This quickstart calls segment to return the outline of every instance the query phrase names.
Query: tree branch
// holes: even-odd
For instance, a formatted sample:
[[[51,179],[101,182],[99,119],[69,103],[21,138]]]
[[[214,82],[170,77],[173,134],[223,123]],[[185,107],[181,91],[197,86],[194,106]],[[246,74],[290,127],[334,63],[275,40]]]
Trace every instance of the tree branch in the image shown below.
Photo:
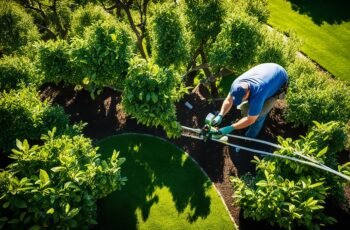
[[[136,35],[137,39],[137,44],[140,51],[142,57],[147,60],[146,54],[144,50],[143,43],[142,45],[143,37],[143,33],[141,34],[139,30],[137,28],[133,19],[130,11],[130,7],[132,3],[132,1],[130,1],[126,3],[124,3],[119,0],[118,1],[116,1],[120,3],[122,8],[123,8],[127,15],[128,20],[132,29]]]

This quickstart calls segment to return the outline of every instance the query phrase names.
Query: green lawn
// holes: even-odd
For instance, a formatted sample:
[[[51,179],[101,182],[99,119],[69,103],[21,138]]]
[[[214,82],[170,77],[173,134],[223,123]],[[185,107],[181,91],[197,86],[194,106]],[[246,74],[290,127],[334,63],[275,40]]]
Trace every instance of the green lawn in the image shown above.
[[[297,35],[303,42],[301,50],[331,73],[338,78],[350,81],[350,12],[347,0],[269,0],[269,7],[271,14],[268,23],[282,31],[295,31]]]
[[[231,220],[227,211],[208,177],[206,177],[195,163],[182,151],[175,146],[161,139],[145,135],[131,134],[108,137],[98,143],[103,157],[109,155],[115,149],[120,152],[120,156],[125,157],[126,161],[122,166],[122,175],[128,178],[126,186],[98,202],[98,229],[235,229],[235,225]]]

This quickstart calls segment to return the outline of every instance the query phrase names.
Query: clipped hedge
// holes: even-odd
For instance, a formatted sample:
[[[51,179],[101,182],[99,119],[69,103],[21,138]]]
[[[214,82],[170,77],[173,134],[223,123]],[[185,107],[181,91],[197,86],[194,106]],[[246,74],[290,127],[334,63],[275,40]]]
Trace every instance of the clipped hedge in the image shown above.
[[[312,125],[312,120],[317,120],[318,122],[341,121],[347,124],[350,120],[350,85],[347,83],[339,80],[331,79],[330,76],[325,73],[318,71],[315,66],[305,59],[300,59],[288,67],[288,71],[290,78],[290,87],[286,98],[288,107],[285,116],[286,120],[295,124],[296,125],[303,125],[307,126]]]
[[[0,148],[6,152],[15,146],[15,139],[22,139],[39,140],[41,133],[46,132],[54,127],[57,127],[57,132],[62,133],[64,132],[69,121],[68,117],[64,112],[63,108],[59,106],[51,106],[48,101],[41,102],[38,94],[33,88],[25,88],[18,90],[13,90],[1,93],[0,98]]]
[[[126,77],[125,86],[122,97],[122,105],[125,112],[137,119],[137,121],[148,126],[162,126],[169,137],[179,136],[181,132],[181,127],[176,118],[175,102],[181,97],[181,85],[179,76],[171,69],[165,68],[159,68],[157,64],[148,63],[143,59],[137,57],[131,60],[127,78]]]
[[[38,40],[40,37],[37,27],[34,24],[33,19],[23,8],[12,1],[1,0],[0,3],[0,53],[9,54],[13,52],[17,51],[22,47],[32,43],[34,41]]]
[[[133,38],[128,28],[124,24],[111,22],[97,22],[86,29],[83,38],[78,37],[74,38],[71,47],[71,53],[75,67],[80,70],[80,75],[84,77],[83,82],[84,86],[92,93],[101,88],[107,86],[113,86],[117,88],[122,88],[123,84],[129,65],[129,61],[133,55],[134,47]]]
[[[16,89],[25,86],[32,86],[36,87],[40,85],[42,80],[37,72],[35,67],[32,61],[28,58],[24,56],[5,56],[0,59],[0,91],[6,90],[7,91],[11,89]]]
[[[121,174],[120,165],[126,160],[118,157],[118,153],[114,151],[110,158],[106,160],[101,160],[97,148],[93,148],[91,140],[80,135],[70,136],[65,135],[57,137],[54,129],[40,138],[45,142],[41,145],[30,146],[27,140],[16,142],[17,147],[9,157],[15,160],[5,170],[0,172],[0,206],[0,228],[9,229],[34,229],[47,228],[64,229],[77,228],[88,229],[91,224],[96,224],[96,200],[106,196],[122,186],[126,180]]]
[[[86,28],[99,21],[113,21],[115,20],[112,15],[108,13],[100,6],[89,3],[89,4],[80,7],[73,12],[72,15],[70,31],[70,37],[74,37],[76,36],[83,37],[84,32]]]
[[[178,67],[182,64],[186,64],[189,59],[188,44],[188,40],[185,30],[185,24],[180,13],[178,8],[172,4],[161,4],[156,8],[151,20],[150,32],[151,36],[152,57],[156,64],[163,67],[170,67],[170,65],[175,65],[173,66]]]
[[[295,36],[293,35],[288,38],[285,37],[285,35],[273,29],[267,27],[263,27],[262,31],[263,37],[257,53],[256,60],[257,63],[276,63],[284,67],[286,67],[295,61],[297,52],[299,48],[299,43]]]
[[[42,41],[35,44],[34,46],[36,50],[37,57],[36,60],[37,60],[36,65],[43,78],[45,82],[54,83],[58,84],[63,81],[67,84],[76,85],[81,84],[84,77],[78,70],[74,65],[72,58],[70,54],[70,47],[66,40],[57,39],[56,41],[50,40],[46,42]]]
[[[245,71],[253,61],[258,49],[258,47],[262,39],[261,27],[256,18],[243,14],[229,16],[222,25],[222,28],[215,41],[209,51],[209,64],[217,68],[225,67],[238,72]]]

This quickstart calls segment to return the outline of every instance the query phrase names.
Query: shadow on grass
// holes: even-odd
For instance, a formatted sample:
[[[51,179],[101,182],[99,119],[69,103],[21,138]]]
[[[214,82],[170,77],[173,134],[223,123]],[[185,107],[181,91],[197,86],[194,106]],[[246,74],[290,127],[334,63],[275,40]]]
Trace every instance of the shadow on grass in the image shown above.
[[[346,22],[350,20],[349,1],[347,0],[290,0],[286,0],[291,2],[293,10],[301,14],[305,14],[311,17],[315,24],[320,25],[324,22],[331,24],[339,24],[343,22]]]
[[[172,200],[178,214],[183,213],[186,209],[187,217],[187,221],[190,223],[195,221],[199,218],[204,218],[210,214],[210,198],[206,194],[206,190],[210,187],[211,183],[194,164],[190,158],[183,158],[183,154],[174,146],[161,140],[146,136],[139,136],[122,135],[110,138],[100,143],[101,148],[100,153],[111,153],[113,149],[122,152],[121,157],[126,157],[126,161],[122,166],[122,175],[128,178],[126,185],[120,191],[116,191],[98,202],[98,229],[114,229],[118,228],[127,229],[138,229],[137,217],[137,213],[141,213],[142,220],[146,222],[149,217],[152,206],[156,204],[163,198],[158,196],[162,192],[156,192],[157,189],[167,188],[172,196]],[[173,216],[174,222],[176,222],[177,216]],[[162,218],[161,214],[158,218]]]

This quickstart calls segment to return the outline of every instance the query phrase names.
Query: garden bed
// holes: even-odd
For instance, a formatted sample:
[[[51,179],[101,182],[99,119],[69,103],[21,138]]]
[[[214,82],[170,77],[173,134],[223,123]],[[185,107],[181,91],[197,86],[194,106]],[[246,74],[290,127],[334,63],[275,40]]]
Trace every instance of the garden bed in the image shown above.
[[[70,114],[72,122],[84,121],[88,123],[84,133],[92,139],[97,140],[113,135],[128,132],[146,133],[166,138],[165,132],[160,128],[145,127],[144,125],[137,124],[136,120],[126,116],[120,106],[121,97],[119,93],[107,88],[94,100],[91,99],[89,93],[83,90],[78,92],[74,91],[73,87],[68,87],[48,85],[42,88],[42,98],[52,98],[53,102],[64,106],[66,113]],[[242,218],[240,207],[233,205],[233,191],[229,176],[240,176],[247,172],[254,172],[254,165],[249,161],[253,158],[253,154],[245,151],[235,152],[230,148],[221,144],[209,141],[205,143],[201,141],[191,139],[184,137],[178,139],[170,140],[191,155],[200,165],[208,175],[222,195],[230,212],[240,229],[249,229],[255,227],[262,229],[277,229],[276,227],[272,227],[265,222],[258,223],[249,219]],[[198,128],[202,126],[205,117],[209,112],[213,112],[220,109],[221,101],[210,104],[207,101],[201,100],[194,93],[186,96],[177,104],[177,118],[182,125]],[[306,128],[295,128],[285,122],[282,116],[284,104],[281,101],[273,110],[267,120],[264,129],[257,138],[275,142],[278,135],[295,139],[306,133]],[[343,226],[350,226],[350,215],[349,211],[334,201],[328,201],[326,208],[326,213],[331,215],[337,219],[338,223],[332,226],[327,226],[327,229],[346,229]],[[227,124],[231,121],[238,118],[238,111],[234,110],[229,115],[224,118],[223,125]],[[341,153],[340,159],[343,163],[350,160],[350,153],[345,151]],[[185,107],[184,102],[189,101],[193,106],[192,111]],[[253,148],[259,148],[263,150],[272,150],[256,146],[249,145]],[[243,134],[243,131],[235,131],[235,134]],[[345,194],[349,197],[349,189]]]

